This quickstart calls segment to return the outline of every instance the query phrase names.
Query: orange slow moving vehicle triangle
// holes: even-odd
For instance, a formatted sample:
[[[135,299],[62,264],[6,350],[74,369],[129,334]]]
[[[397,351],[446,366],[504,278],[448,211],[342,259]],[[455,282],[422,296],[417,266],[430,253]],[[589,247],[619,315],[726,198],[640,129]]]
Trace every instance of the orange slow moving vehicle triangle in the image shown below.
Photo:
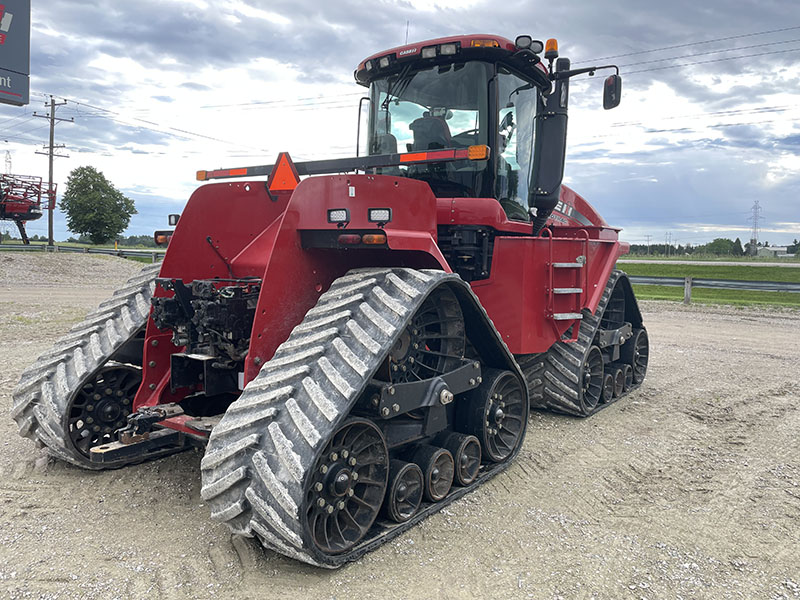
[[[272,170],[269,177],[268,188],[270,192],[289,192],[294,190],[300,180],[295,167],[288,153],[283,152],[278,155],[276,163]]]

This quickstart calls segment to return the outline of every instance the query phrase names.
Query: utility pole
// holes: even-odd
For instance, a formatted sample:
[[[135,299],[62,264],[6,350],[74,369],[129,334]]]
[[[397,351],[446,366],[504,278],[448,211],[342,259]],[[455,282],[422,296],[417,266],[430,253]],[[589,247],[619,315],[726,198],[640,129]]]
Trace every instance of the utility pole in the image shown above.
[[[12,170],[12,159],[10,151],[6,150],[5,157],[5,164],[6,174],[10,175]]]
[[[647,254],[649,257],[650,253],[650,243],[652,235],[648,234],[646,236],[645,234],[647,246]]]
[[[66,104],[66,100],[57,104],[54,98],[51,94],[49,105],[49,115],[44,115],[34,112],[33,117],[48,118],[50,122],[49,141],[49,145],[44,147],[49,151],[45,152],[38,151],[35,153],[49,156],[48,205],[53,204],[48,213],[48,246],[54,246],[53,231],[54,194],[53,187],[53,159],[56,157],[68,157],[68,155],[55,154],[55,149],[60,149],[66,147],[62,144],[57,146],[54,143],[54,130],[56,123],[61,121],[74,122],[74,118],[66,119],[56,118],[55,114],[57,107]],[[45,107],[48,108],[48,103],[45,103]]]

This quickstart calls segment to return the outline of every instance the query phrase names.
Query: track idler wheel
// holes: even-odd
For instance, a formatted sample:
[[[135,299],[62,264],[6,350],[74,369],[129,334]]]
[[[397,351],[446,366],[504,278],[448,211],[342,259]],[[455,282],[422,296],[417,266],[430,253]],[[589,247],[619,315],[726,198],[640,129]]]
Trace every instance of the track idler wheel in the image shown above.
[[[465,394],[467,405],[460,428],[463,432],[476,436],[479,441],[483,457],[492,462],[501,462],[510,456],[521,442],[524,433],[526,416],[525,393],[518,377],[512,372],[486,368],[483,375],[483,380],[479,386]]]
[[[131,412],[133,399],[142,381],[141,368],[119,364],[111,364],[100,369],[75,393],[66,410],[67,428],[72,443],[78,452],[89,458],[91,448],[114,441],[114,432],[127,424],[127,417]]]
[[[384,513],[392,520],[401,524],[411,518],[420,507],[423,495],[424,479],[423,472],[417,464],[405,462],[400,460],[390,460],[389,484],[384,505]]]
[[[438,502],[446,497],[452,486],[455,467],[452,454],[446,449],[428,445],[419,445],[413,454],[412,461],[420,467],[424,477],[424,497],[431,502]]]
[[[633,334],[620,349],[620,361],[631,365],[633,370],[632,376],[633,384],[638,385],[644,380],[647,370],[649,355],[649,342],[647,332],[643,327],[638,329],[634,329]]]
[[[604,374],[604,365],[602,351],[596,346],[592,346],[586,356],[583,367],[582,394],[582,402],[585,413],[591,412],[597,405],[604,396],[605,381]],[[612,398],[613,396],[613,384],[612,386]]]
[[[345,422],[332,437],[316,462],[306,495],[306,526],[311,537],[317,547],[326,554],[338,554],[350,550],[362,539],[372,525],[382,505],[386,491],[389,468],[389,457],[385,439],[379,428],[368,419],[352,419]]]
[[[473,483],[477,478],[480,470],[481,454],[481,448],[480,443],[476,436],[457,433],[454,432],[446,434],[438,440],[441,446],[446,449],[452,454],[455,464],[455,469],[454,480],[457,485],[464,487]]]

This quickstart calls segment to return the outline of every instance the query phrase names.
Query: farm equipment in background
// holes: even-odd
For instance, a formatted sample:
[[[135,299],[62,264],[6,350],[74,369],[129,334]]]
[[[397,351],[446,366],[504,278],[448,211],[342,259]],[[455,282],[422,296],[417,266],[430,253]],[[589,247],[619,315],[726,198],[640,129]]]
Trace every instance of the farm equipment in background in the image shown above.
[[[174,230],[163,262],[131,280],[24,372],[14,393],[13,414],[22,434],[47,446],[57,457],[89,469],[112,468],[196,446],[204,447],[201,494],[216,520],[280,553],[314,565],[336,567],[385,542],[474,488],[507,466],[522,447],[530,406],[588,417],[642,383],[648,364],[648,339],[628,277],[613,267],[627,246],[585,199],[562,185],[569,78],[605,67],[571,70],[554,43],[481,35],[452,37],[404,46],[374,55],[357,66],[355,79],[370,90],[366,153],[354,158],[295,163],[283,152],[274,165],[197,172],[199,180],[264,177],[202,186],[192,194]],[[617,106],[622,81],[614,74],[604,81],[604,107]]]
[[[44,210],[51,210],[55,209],[56,187],[54,183],[52,189],[47,189],[47,185],[43,183],[41,177],[5,174],[0,174],[0,220],[10,220],[15,222],[24,244],[30,244],[25,227],[25,222],[38,219],[42,216]]]

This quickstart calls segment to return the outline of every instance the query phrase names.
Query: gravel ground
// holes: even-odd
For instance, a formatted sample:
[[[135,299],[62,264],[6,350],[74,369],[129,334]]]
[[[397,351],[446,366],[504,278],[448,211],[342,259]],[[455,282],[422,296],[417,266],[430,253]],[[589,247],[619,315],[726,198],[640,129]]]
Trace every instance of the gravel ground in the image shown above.
[[[651,340],[651,366],[645,386],[587,421],[535,412],[521,454],[506,472],[409,532],[353,564],[334,572],[315,569],[262,550],[254,541],[231,536],[225,527],[211,522],[199,493],[199,452],[194,451],[111,472],[92,473],[46,458],[30,441],[19,438],[9,417],[0,421],[0,597],[19,598],[486,598],[800,598],[800,410],[799,412],[800,311],[695,307],[649,302],[642,305]],[[25,366],[142,265],[115,258],[73,255],[0,255],[0,414],[9,414],[11,390]]]

